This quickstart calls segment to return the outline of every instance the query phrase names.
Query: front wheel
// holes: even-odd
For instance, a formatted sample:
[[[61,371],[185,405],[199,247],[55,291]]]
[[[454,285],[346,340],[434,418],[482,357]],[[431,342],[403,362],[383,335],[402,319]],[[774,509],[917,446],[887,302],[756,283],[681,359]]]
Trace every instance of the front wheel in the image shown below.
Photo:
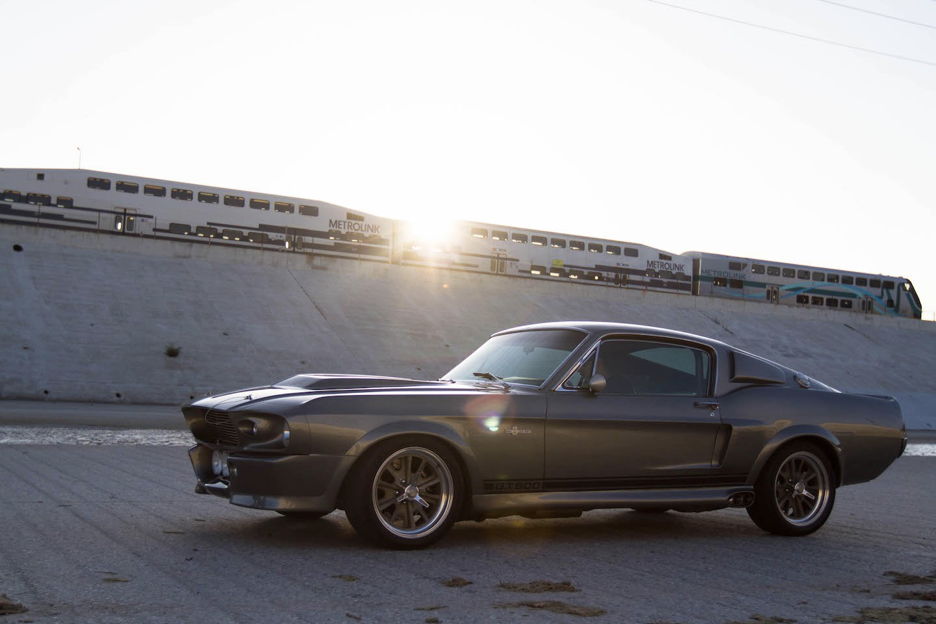
[[[430,439],[409,438],[392,440],[380,444],[359,461],[351,471],[343,495],[344,507],[350,523],[362,537],[380,546],[398,549],[413,549],[428,546],[444,536],[458,517],[462,501],[462,477],[458,462],[454,454],[444,443]]]
[[[790,536],[806,535],[819,529],[827,520],[833,507],[835,496],[835,486],[832,479],[833,470],[827,457],[815,444],[808,442],[794,442],[782,448],[768,461],[755,486],[756,500],[746,511],[758,527],[772,533]]]

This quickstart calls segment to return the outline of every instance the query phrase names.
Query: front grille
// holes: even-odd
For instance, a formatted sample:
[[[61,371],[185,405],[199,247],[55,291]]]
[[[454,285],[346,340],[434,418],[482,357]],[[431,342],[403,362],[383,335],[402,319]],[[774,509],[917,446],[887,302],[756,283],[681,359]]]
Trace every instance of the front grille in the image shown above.
[[[205,421],[209,426],[210,431],[217,439],[218,443],[229,446],[239,446],[239,438],[238,433],[229,416],[225,413],[211,410],[205,414]]]

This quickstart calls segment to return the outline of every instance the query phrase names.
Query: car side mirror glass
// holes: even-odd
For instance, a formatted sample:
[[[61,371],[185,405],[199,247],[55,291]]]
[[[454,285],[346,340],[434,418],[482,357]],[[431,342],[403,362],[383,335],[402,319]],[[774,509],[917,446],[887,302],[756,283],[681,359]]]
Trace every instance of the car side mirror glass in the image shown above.
[[[592,393],[596,393],[604,391],[606,387],[607,383],[606,379],[603,375],[599,374],[595,374],[590,377],[588,384],[588,388]]]

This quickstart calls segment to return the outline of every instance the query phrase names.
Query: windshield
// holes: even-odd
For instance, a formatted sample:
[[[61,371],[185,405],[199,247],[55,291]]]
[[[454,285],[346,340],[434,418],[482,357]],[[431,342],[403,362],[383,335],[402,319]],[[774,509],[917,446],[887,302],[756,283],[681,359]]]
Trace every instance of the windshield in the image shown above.
[[[442,379],[474,382],[484,379],[490,379],[489,374],[505,382],[540,386],[581,342],[586,337],[583,333],[571,330],[540,330],[506,334],[493,337],[447,374]]]

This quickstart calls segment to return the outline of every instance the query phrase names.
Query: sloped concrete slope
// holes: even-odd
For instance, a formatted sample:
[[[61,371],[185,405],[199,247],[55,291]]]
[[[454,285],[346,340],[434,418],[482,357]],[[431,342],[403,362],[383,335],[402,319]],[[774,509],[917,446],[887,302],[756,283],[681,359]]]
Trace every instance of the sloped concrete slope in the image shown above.
[[[197,396],[233,388],[267,384],[301,372],[349,372],[435,378],[443,374],[494,331],[516,325],[555,320],[608,320],[653,325],[710,336],[774,359],[843,390],[895,395],[900,399],[909,426],[916,429],[936,429],[936,378],[929,372],[936,361],[936,324],[682,296],[323,258],[105,235],[40,230],[19,226],[0,226],[0,287],[5,295],[0,302],[0,398],[178,403]],[[166,355],[169,344],[181,348],[177,358]]]

